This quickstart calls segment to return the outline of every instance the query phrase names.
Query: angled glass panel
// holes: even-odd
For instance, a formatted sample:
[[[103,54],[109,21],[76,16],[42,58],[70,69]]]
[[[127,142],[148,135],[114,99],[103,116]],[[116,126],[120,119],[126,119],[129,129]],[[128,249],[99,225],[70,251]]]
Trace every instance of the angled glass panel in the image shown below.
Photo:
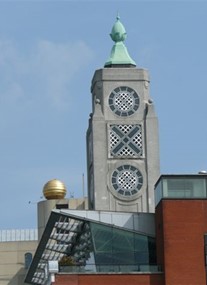
[[[134,233],[132,232],[123,231],[119,229],[113,228],[113,252],[125,252],[134,251]]]
[[[94,223],[89,223],[91,224],[91,228],[94,245],[94,251],[97,252],[112,252],[113,236],[113,231],[112,227],[107,226]]]
[[[102,270],[107,266],[112,266],[114,271],[116,266],[129,266],[142,264],[147,265],[156,263],[155,244],[155,239],[138,233],[109,226],[93,223],[91,221],[91,231],[93,239],[94,247],[94,254],[97,270]]]

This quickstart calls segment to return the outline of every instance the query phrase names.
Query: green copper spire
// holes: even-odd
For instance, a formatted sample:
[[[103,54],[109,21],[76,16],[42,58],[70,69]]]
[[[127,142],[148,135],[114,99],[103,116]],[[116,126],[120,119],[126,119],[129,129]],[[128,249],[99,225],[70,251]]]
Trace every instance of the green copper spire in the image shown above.
[[[123,25],[120,20],[120,16],[117,16],[116,21],[112,28],[111,34],[110,35],[112,39],[115,43],[113,47],[112,46],[111,54],[109,58],[105,64],[104,67],[129,66],[136,66],[136,64],[132,59],[128,53],[126,46],[124,45],[124,41],[126,38],[127,34],[125,29]]]

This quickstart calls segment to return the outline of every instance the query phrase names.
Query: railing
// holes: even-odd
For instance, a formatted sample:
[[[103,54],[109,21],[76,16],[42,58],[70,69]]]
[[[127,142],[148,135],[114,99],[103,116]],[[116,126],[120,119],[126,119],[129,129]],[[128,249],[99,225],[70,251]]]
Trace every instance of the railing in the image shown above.
[[[76,272],[83,273],[102,273],[117,272],[122,273],[137,272],[141,273],[142,272],[156,273],[162,271],[160,265],[137,265],[139,264],[131,265],[102,265],[92,264],[88,264],[85,266],[73,266],[75,265],[69,266],[60,266],[59,268],[59,272],[76,273]]]
[[[0,230],[0,242],[21,241],[34,241],[38,240],[38,233],[37,229],[11,229],[9,230]]]

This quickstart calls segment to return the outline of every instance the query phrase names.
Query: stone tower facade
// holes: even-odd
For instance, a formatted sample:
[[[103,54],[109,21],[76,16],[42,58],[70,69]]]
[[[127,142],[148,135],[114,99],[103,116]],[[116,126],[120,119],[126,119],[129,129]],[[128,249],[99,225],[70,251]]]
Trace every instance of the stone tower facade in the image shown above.
[[[92,80],[91,92],[92,94],[92,113],[89,120],[89,125],[87,133],[87,154],[88,188],[89,208],[96,210],[118,211],[131,212],[154,212],[154,185],[159,176],[159,157],[158,126],[157,119],[152,101],[149,94],[149,76],[147,71],[140,68],[136,68],[135,62],[131,59],[123,42],[126,36],[126,32],[118,16],[117,20],[112,29],[111,36],[115,43],[112,49],[110,58],[102,69],[96,71]]]

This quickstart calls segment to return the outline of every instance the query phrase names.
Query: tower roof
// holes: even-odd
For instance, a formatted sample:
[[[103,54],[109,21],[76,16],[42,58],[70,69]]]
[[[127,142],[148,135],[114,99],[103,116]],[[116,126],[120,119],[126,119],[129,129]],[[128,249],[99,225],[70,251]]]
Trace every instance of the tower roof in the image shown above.
[[[124,41],[126,38],[127,34],[125,28],[121,22],[119,16],[117,16],[116,21],[112,28],[111,34],[110,35],[112,39],[115,43],[113,47],[112,48],[110,56],[104,66],[107,67],[118,67],[122,66],[127,67],[131,66],[132,67],[136,66],[136,64],[132,58],[130,56],[125,45],[124,46]]]

